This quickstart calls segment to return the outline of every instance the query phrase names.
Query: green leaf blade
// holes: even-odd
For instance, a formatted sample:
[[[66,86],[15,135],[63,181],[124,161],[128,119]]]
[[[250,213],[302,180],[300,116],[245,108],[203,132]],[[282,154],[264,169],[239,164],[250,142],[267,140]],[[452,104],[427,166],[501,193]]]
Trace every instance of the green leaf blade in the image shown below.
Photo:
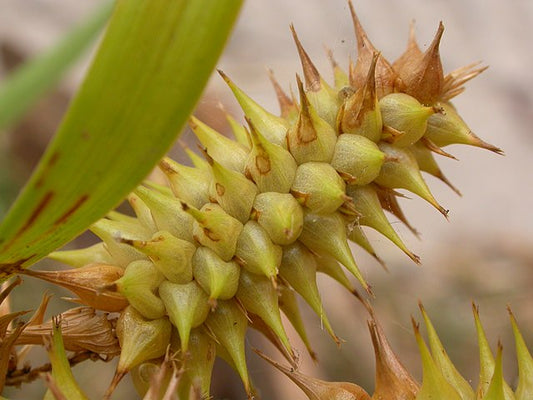
[[[174,1],[124,0],[118,1],[104,38],[89,73],[54,138],[33,175],[0,227],[0,278],[8,276],[20,269],[30,265],[75,237],[122,200],[148,173],[169,148],[195,105],[228,36],[241,5],[242,0],[222,0]]]

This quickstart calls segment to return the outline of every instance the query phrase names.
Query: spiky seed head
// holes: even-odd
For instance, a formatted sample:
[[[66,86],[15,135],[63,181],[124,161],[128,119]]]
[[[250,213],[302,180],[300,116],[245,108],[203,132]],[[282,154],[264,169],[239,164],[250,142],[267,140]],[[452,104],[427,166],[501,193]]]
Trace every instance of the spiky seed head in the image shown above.
[[[319,316],[321,322],[337,344],[340,345],[340,340],[335,334],[327,317],[323,308],[322,302],[316,281],[317,266],[315,256],[304,246],[298,242],[286,247],[283,256],[282,262],[280,268],[280,276],[298,292],[311,307],[315,313]]]
[[[216,357],[216,344],[213,338],[206,333],[205,329],[200,328],[196,328],[191,331],[189,341],[189,345],[186,362],[187,367],[185,372],[188,376],[192,383],[193,389],[203,397],[208,398],[210,393],[211,377],[214,364]]]
[[[381,137],[383,125],[382,117],[376,91],[375,72],[376,64],[379,54],[375,53],[373,56],[365,83],[354,92],[350,87],[341,90],[339,94],[346,93],[345,98],[339,110],[336,121],[337,129],[340,134],[345,133],[357,134],[365,137],[377,143]]]
[[[246,271],[242,271],[239,286],[236,297],[245,308],[250,312],[257,315],[274,331],[276,335],[281,341],[288,352],[292,354],[292,349],[282,323],[280,313],[277,290],[272,281],[263,275],[259,275]]]
[[[484,70],[475,63],[443,75],[438,47],[442,34],[442,24],[429,48],[423,54],[411,33],[406,52],[391,65],[371,43],[349,1],[358,47],[357,58],[345,74],[330,54],[335,76],[334,88],[323,79],[291,26],[304,76],[297,79],[297,95],[287,95],[270,73],[282,113],[277,117],[259,105],[220,71],[246,115],[247,128],[224,111],[236,140],[231,140],[192,116],[189,122],[202,147],[203,158],[186,149],[194,166],[190,167],[165,158],[158,165],[167,178],[168,186],[146,182],[128,197],[135,217],[113,211],[90,228],[104,242],[87,250],[51,255],[78,268],[94,261],[105,266],[92,281],[77,279],[91,268],[69,271],[54,278],[80,295],[79,301],[107,310],[131,305],[121,314],[130,318],[133,311],[141,327],[156,320],[173,327],[167,340],[159,336],[161,346],[169,345],[185,369],[178,393],[188,396],[191,387],[202,396],[207,397],[214,353],[229,362],[238,372],[250,397],[254,394],[246,366],[244,339],[247,328],[252,326],[276,346],[293,366],[297,364],[279,313],[283,309],[315,360],[316,356],[308,343],[295,300],[296,292],[317,312],[329,334],[339,342],[326,318],[316,280],[316,271],[330,275],[359,299],[363,299],[343,271],[345,266],[370,294],[371,290],[355,262],[347,240],[355,241],[384,266],[360,226],[366,225],[380,231],[418,263],[418,257],[409,251],[385,217],[384,210],[390,212],[416,234],[399,205],[400,188],[419,195],[446,214],[434,198],[419,171],[425,171],[448,183],[432,154],[454,157],[440,148],[455,143],[469,144],[501,153],[500,149],[481,141],[470,130],[448,101],[462,91],[464,83]],[[316,398],[369,399],[359,388],[342,383],[329,385],[298,376],[297,381]],[[107,304],[94,300],[100,296],[119,302]],[[127,361],[114,383],[132,366]],[[131,342],[124,341],[123,352],[131,353]],[[106,270],[120,272],[110,282]],[[386,358],[387,347],[381,343],[381,356]],[[376,324],[372,336],[382,336]],[[156,357],[141,347],[141,353]],[[444,364],[434,356],[437,367]],[[101,293],[95,285],[104,284]]]
[[[106,264],[93,263],[77,268],[67,270],[53,271],[39,271],[25,270],[25,274],[53,283],[68,289],[78,296],[81,302],[96,309],[111,312],[119,312],[128,306],[128,301],[125,297],[118,293],[107,288],[124,275],[124,268]]]
[[[385,236],[417,263],[419,262],[419,258],[409,250],[407,248],[390,223],[385,215],[381,206],[379,198],[375,189],[371,186],[349,186],[347,193],[353,200],[354,206],[360,215],[358,223],[362,225],[371,227]]]
[[[251,387],[246,363],[245,350],[245,336],[248,324],[246,316],[234,299],[225,301],[219,301],[216,310],[210,314],[206,321],[206,325],[220,345],[227,353],[230,359],[234,364],[243,382],[246,391],[250,393]],[[219,349],[216,353],[219,354]]]
[[[309,248],[319,253],[324,253],[334,258],[345,266],[360,282],[367,291],[371,289],[364,279],[354,259],[347,242],[345,222],[339,213],[322,215],[307,212],[304,217],[304,227],[299,240]]]
[[[355,65],[350,65],[350,83],[352,87],[358,88],[364,85],[375,53],[379,53],[372,43],[369,39],[361,24],[351,1],[349,1],[350,10],[354,26],[355,34],[357,41],[357,59]],[[398,74],[384,57],[380,57],[376,62],[375,72],[376,92],[379,99],[394,91],[396,86],[398,86]]]
[[[229,86],[251,124],[253,124],[261,136],[265,138],[270,142],[280,146],[285,146],[285,140],[286,132],[289,126],[288,122],[284,119],[276,116],[267,111],[248,96],[232,82],[228,76],[220,70],[218,70],[219,73]]]
[[[339,100],[336,91],[332,88],[327,83],[320,75],[317,69],[304,49],[299,39],[293,25],[290,26],[301,62],[305,80],[306,92],[307,97],[319,116],[332,126],[334,125],[339,104]]]
[[[244,146],[234,141],[229,139],[194,117],[191,117],[189,121],[189,125],[202,145],[213,158],[227,169],[239,172],[243,172],[248,151]]]
[[[382,143],[379,148],[388,156],[388,160],[383,164],[379,176],[375,179],[375,183],[392,189],[399,188],[403,188],[419,196],[436,208],[446,217],[449,212],[441,206],[435,199],[421,175],[416,159],[409,149],[396,147],[386,143]]]
[[[366,391],[357,385],[347,382],[329,382],[307,376],[293,368],[289,368],[282,365],[268,357],[260,351],[256,350],[257,354],[282,372],[294,382],[307,395],[309,399],[316,400],[372,400]]]
[[[159,164],[159,168],[166,175],[173,193],[178,199],[195,207],[199,208],[204,204],[209,201],[209,185],[211,178],[210,173],[203,169],[194,168],[182,165],[168,158],[164,158]]]
[[[184,211],[180,200],[172,196],[166,195],[155,190],[152,190],[144,186],[139,186],[135,192],[144,202],[150,208],[151,214],[158,229],[162,231],[167,231],[177,238],[193,243],[194,241],[192,234],[193,217]]]

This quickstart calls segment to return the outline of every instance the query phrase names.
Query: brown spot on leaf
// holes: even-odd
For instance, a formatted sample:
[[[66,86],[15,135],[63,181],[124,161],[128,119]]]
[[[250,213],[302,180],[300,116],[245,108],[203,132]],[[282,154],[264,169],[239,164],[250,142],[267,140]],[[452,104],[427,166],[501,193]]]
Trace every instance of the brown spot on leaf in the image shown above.
[[[59,152],[55,151],[50,158],[47,163],[48,166],[51,167],[56,164],[56,163],[59,158],[60,154]]]
[[[83,203],[88,200],[89,196],[90,195],[86,194],[82,196],[74,203],[74,205],[67,210],[64,214],[55,221],[54,225],[58,225],[66,221],[76,210],[80,208]]]
[[[60,153],[56,151],[52,155],[48,160],[45,165],[42,173],[38,180],[36,181],[35,186],[36,188],[40,188],[43,184],[49,172],[50,168],[54,166],[57,162],[59,158],[60,154]]]
[[[44,175],[42,175],[42,177],[41,175],[37,181],[36,180],[35,186],[36,188],[40,188],[42,186],[44,179]]]
[[[39,202],[36,207],[22,227],[18,231],[15,237],[19,236],[31,226],[37,219],[42,212],[48,205],[50,201],[54,195],[54,191],[48,191]]]

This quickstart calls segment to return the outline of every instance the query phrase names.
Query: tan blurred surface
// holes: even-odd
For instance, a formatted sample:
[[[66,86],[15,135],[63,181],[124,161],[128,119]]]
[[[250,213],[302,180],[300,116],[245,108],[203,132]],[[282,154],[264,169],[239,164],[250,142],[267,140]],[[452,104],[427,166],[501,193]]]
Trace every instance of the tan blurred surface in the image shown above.
[[[445,343],[456,348],[451,354],[469,378],[476,380],[477,352],[469,301],[478,301],[492,345],[501,337],[505,347],[508,380],[513,381],[516,371],[505,304],[511,303],[529,343],[533,347],[533,296],[530,289],[533,282],[533,182],[530,171],[533,117],[533,76],[531,72],[531,43],[533,20],[533,1],[515,0],[506,2],[481,0],[461,1],[390,0],[376,1],[354,1],[360,19],[374,45],[391,61],[404,50],[410,19],[416,19],[416,34],[421,48],[428,45],[441,19],[446,27],[440,50],[446,72],[478,60],[491,67],[467,86],[467,90],[454,101],[465,121],[483,139],[504,149],[505,158],[477,148],[459,147],[449,149],[460,161],[444,159],[440,163],[446,175],[464,193],[461,199],[437,180],[427,179],[439,202],[450,209],[450,223],[420,199],[402,202],[409,219],[423,235],[419,242],[397,223],[393,222],[414,252],[422,256],[423,268],[415,267],[383,238],[373,235],[375,246],[388,263],[392,273],[386,275],[374,261],[356,251],[361,269],[373,285],[377,298],[374,302],[385,328],[402,359],[418,374],[419,364],[409,322],[410,313],[417,316],[417,299],[424,301]],[[277,104],[264,67],[273,68],[277,78],[284,87],[294,86],[294,74],[301,70],[288,27],[293,22],[304,46],[326,79],[331,80],[330,67],[322,46],[329,46],[341,65],[346,66],[349,57],[356,58],[353,30],[346,3],[342,0],[248,0],[230,43],[218,65],[248,94],[271,111],[277,112]],[[309,331],[323,364],[318,367],[312,365],[298,340],[293,341],[302,349],[303,370],[324,378],[362,382],[370,391],[373,372],[372,354],[363,311],[348,293],[342,293],[337,285],[321,278],[325,306],[339,335],[347,341],[340,353],[319,328],[319,321],[312,316]],[[67,27],[94,7],[94,0],[3,0],[0,4],[0,44],[9,45],[28,57],[51,45]],[[303,394],[279,374],[271,375],[269,366],[252,355],[251,373],[264,390],[265,399],[304,399]],[[214,75],[206,95],[199,105],[200,114],[207,120],[219,101],[240,118],[237,107],[222,79]],[[85,67],[82,62],[69,76],[64,87],[71,91]],[[40,141],[27,131],[28,142]],[[249,342],[259,347],[256,335]],[[270,381],[271,393],[264,387]]]

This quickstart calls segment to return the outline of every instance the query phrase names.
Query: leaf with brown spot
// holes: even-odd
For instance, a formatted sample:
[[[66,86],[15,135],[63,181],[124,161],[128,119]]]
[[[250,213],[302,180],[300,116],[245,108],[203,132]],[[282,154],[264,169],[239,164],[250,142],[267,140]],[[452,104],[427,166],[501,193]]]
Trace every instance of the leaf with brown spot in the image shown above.
[[[242,0],[212,0],[157,2],[148,0],[116,1],[113,14],[92,65],[57,132],[31,178],[0,226],[0,280],[30,265],[80,234],[91,224],[103,216],[137,186],[169,148],[189,116],[209,77],[239,11]]]

